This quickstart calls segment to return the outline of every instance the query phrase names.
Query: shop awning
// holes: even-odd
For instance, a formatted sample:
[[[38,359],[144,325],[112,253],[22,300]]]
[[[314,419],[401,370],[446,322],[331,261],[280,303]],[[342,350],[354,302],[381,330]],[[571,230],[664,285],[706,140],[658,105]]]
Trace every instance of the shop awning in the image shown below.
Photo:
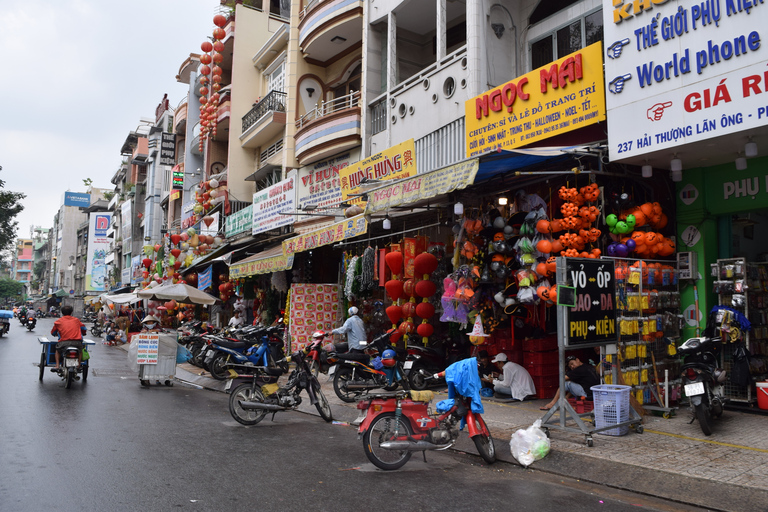
[[[99,300],[101,296],[85,296],[83,300],[84,304],[91,304],[91,303],[99,301]]]
[[[55,297],[63,298],[64,297],[68,297],[69,295],[65,290],[61,289],[60,289],[55,292],[54,292],[52,296]]]
[[[345,220],[290,238],[282,242],[282,249],[285,254],[289,255],[314,249],[323,246],[339,242],[349,238],[352,238],[367,232],[368,224],[364,213]]]
[[[479,183],[487,180],[499,174],[508,173],[512,171],[534,171],[556,163],[566,161],[573,158],[574,154],[588,154],[591,146],[580,145],[578,146],[548,147],[525,149],[505,150],[484,155],[479,157],[479,169],[475,177],[474,183]]]
[[[229,274],[230,278],[241,278],[253,275],[262,274],[291,269],[293,263],[294,255],[284,255],[282,245],[278,245],[230,265]]]
[[[125,304],[132,304],[141,300],[138,296],[136,292],[128,292],[130,293],[114,294],[105,294],[101,296],[103,302],[118,304],[118,305]]]

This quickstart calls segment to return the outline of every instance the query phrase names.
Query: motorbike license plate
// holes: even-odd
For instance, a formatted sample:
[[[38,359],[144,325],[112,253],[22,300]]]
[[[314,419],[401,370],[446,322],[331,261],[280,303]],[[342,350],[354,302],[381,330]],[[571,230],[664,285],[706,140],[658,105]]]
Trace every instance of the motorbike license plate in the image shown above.
[[[331,366],[328,372],[329,377],[335,374],[336,366]]]
[[[411,369],[413,365],[413,361],[409,361],[411,360],[404,362],[403,368],[406,370]]]
[[[704,384],[701,382],[697,382],[685,385],[684,387],[685,395],[689,397],[694,396],[700,395],[704,394]]]
[[[78,363],[77,359],[65,359],[65,366],[68,367],[77,367]]]
[[[212,357],[215,351],[212,349],[208,349],[206,353],[206,358],[211,357]]]

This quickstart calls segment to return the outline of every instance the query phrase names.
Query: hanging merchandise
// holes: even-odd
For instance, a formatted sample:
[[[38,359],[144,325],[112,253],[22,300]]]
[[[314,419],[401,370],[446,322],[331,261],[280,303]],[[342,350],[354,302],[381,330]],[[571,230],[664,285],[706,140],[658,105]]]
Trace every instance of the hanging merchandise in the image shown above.
[[[471,343],[475,345],[482,344],[489,335],[484,332],[483,328],[482,319],[481,315],[478,314],[474,323],[472,331],[468,335]]]
[[[360,277],[360,290],[362,294],[368,296],[376,288],[375,275],[375,259],[376,251],[370,246],[366,248],[362,257],[362,269]]]
[[[288,291],[288,285],[285,271],[278,271],[272,273],[271,280],[271,284],[278,292],[284,293]]]
[[[359,257],[355,256],[349,259],[347,263],[346,276],[344,290],[344,294],[348,301],[354,298],[353,288],[355,280],[355,272],[357,264]]]

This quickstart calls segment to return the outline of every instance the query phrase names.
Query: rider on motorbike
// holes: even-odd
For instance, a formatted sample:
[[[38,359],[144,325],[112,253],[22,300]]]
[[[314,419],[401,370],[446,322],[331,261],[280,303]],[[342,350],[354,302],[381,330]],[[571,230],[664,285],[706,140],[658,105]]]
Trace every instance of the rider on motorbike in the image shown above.
[[[83,343],[82,338],[87,331],[86,327],[78,318],[71,316],[73,310],[72,306],[66,305],[61,308],[62,316],[55,321],[51,333],[53,335],[58,335],[60,340],[56,346],[55,358],[57,371],[60,367],[60,351],[64,348],[70,346],[75,346],[79,348],[78,364],[81,363]]]
[[[346,333],[349,350],[349,352],[360,354],[364,354],[363,346],[360,345],[360,341],[367,342],[367,337],[365,331],[364,321],[358,315],[358,308],[353,306],[348,309],[349,317],[342,326],[332,331],[332,333],[342,335]]]

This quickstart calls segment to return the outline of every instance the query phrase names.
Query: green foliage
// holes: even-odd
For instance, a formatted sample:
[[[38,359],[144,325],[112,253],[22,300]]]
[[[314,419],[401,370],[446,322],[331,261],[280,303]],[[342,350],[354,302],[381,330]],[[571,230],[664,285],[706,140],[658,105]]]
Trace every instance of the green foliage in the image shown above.
[[[86,189],[90,187],[92,185],[93,181],[91,178],[87,178],[82,180]]]
[[[46,262],[41,260],[36,263],[35,263],[33,271],[35,277],[39,280],[41,279],[46,267]]]
[[[16,238],[16,231],[18,224],[14,219],[25,207],[19,202],[26,197],[25,194],[21,193],[0,190],[0,251],[6,250],[12,248]],[[5,182],[0,179],[0,189],[4,188]]]
[[[108,191],[103,194],[105,200],[110,202],[115,195],[115,192],[113,191]]]
[[[18,295],[22,293],[24,289],[24,285],[21,283],[9,278],[4,277],[0,279],[0,297],[5,298],[17,297]]]

